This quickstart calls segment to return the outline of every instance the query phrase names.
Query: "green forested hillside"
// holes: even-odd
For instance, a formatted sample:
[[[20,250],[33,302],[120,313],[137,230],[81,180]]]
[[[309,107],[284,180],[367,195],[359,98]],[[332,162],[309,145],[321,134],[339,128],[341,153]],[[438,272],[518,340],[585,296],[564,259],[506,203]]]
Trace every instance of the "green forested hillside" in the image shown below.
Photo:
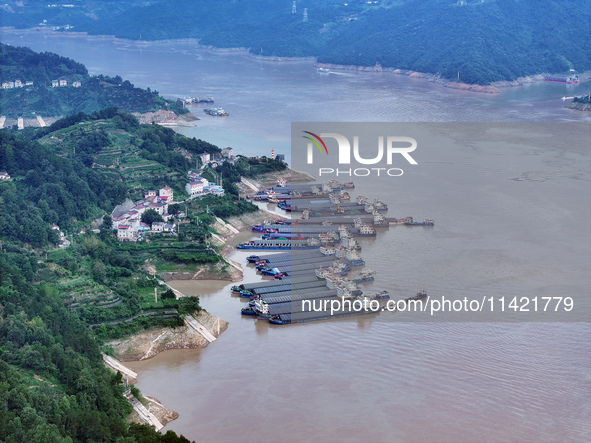
[[[17,79],[23,82],[32,81],[33,85],[9,89],[0,89],[0,115],[14,118],[37,113],[43,116],[57,116],[81,112],[89,113],[113,106],[128,112],[147,112],[170,108],[178,112],[182,110],[170,104],[155,91],[134,87],[134,85],[118,76],[112,78],[107,76],[90,76],[85,66],[70,59],[49,52],[37,53],[28,48],[0,44],[0,83],[13,82]],[[53,80],[63,80],[69,82],[67,87],[51,87]],[[80,87],[72,87],[74,81],[81,82]]]
[[[171,431],[161,434],[146,426],[128,424],[125,419],[132,409],[124,398],[121,374],[113,375],[104,366],[100,354],[102,341],[135,333],[148,328],[182,325],[184,316],[200,310],[198,297],[177,299],[162,288],[157,278],[146,278],[145,260],[154,257],[183,265],[219,263],[217,251],[205,244],[213,217],[197,217],[184,225],[183,236],[155,238],[148,244],[120,244],[109,227],[109,215],[99,233],[78,233],[81,227],[86,229],[93,218],[108,213],[134,189],[124,177],[114,177],[92,164],[84,164],[113,143],[131,140],[167,172],[181,171],[190,164],[174,152],[182,146],[189,152],[218,152],[218,148],[205,142],[186,139],[170,130],[153,125],[139,125],[134,117],[111,108],[91,115],[79,114],[58,121],[49,127],[12,133],[8,130],[0,131],[0,170],[9,172],[11,180],[0,182],[0,442],[86,442],[90,441],[163,442],[188,442]],[[56,222],[72,242],[67,248],[56,248],[57,232],[49,227]],[[209,203],[212,209],[231,205],[232,197]],[[60,144],[46,144],[47,139],[64,142]],[[158,301],[154,301],[155,288],[160,294]]]
[[[146,4],[146,0],[93,0],[58,2],[51,3],[45,0],[6,0],[0,7],[0,15],[2,26],[13,26],[17,28],[23,28],[41,25],[50,28],[77,25],[82,22],[108,17],[115,13],[123,12],[131,8],[142,6]]]
[[[382,66],[436,73],[454,80],[459,72],[461,82],[482,83],[501,80],[512,80],[520,76],[546,72],[563,72],[573,68],[581,71],[591,68],[591,52],[586,50],[591,42],[591,2],[575,0],[507,0],[465,1],[463,5],[447,0],[411,1],[395,8],[368,11],[362,20],[353,21],[339,35],[339,45],[333,44],[318,59],[322,62],[348,64],[353,60],[358,64],[370,66],[380,62]]]
[[[189,442],[170,431],[163,435],[146,426],[130,425],[124,420],[132,408],[122,395],[121,374],[111,374],[103,364],[98,343],[77,316],[64,307],[57,289],[49,285],[33,284],[39,268],[37,255],[25,250],[9,247],[0,252],[0,440],[6,442],[87,442],[91,441],[162,442]]]
[[[104,17],[80,23],[80,28],[95,34],[113,34],[124,38],[149,40],[192,37],[199,38],[201,44],[223,47],[247,47],[252,53],[270,56],[317,56],[320,62],[353,65],[392,67],[440,74],[448,79],[456,79],[459,71],[461,81],[481,84],[499,80],[512,80],[520,76],[548,72],[562,72],[572,68],[581,71],[591,69],[591,4],[588,0],[381,0],[369,3],[363,0],[318,0],[311,3],[297,1],[297,13],[291,14],[291,1],[259,0],[172,0],[155,2],[129,10],[115,12],[108,19]],[[308,22],[303,22],[303,8],[308,8]]]
[[[86,220],[99,215],[124,199],[127,194],[125,186],[120,182],[113,182],[103,175],[84,166],[81,162],[61,157],[35,142],[23,137],[0,131],[0,170],[7,171],[17,180],[6,182],[0,182],[0,238],[23,241],[37,247],[43,246],[55,239],[55,233],[50,228],[49,224],[59,224],[63,229],[70,230],[74,228],[77,220]]]

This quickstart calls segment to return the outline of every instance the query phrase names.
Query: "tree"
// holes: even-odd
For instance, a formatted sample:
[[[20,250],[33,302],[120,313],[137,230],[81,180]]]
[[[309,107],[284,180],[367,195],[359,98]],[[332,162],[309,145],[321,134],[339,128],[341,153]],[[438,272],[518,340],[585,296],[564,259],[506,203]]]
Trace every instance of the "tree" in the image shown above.
[[[163,222],[164,220],[160,214],[153,209],[148,209],[142,214],[141,219],[142,222],[147,224],[151,226],[153,222]]]
[[[177,203],[173,203],[175,204],[170,204],[168,207],[168,212],[169,214],[174,216],[181,212],[181,205]]]
[[[167,299],[176,299],[176,297],[172,289],[169,289],[160,295],[162,300]]]

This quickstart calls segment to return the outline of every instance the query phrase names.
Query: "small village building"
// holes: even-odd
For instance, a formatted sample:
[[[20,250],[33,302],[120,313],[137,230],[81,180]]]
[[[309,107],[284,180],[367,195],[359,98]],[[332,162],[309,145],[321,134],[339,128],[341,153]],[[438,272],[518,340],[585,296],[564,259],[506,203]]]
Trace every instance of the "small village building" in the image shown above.
[[[118,240],[123,241],[136,241],[136,231],[131,228],[130,226],[126,225],[122,225],[118,227],[117,232],[117,236]]]
[[[225,192],[222,186],[216,185],[212,185],[206,190],[210,193],[215,196],[217,196],[221,197],[225,195]]]
[[[162,232],[164,231],[165,223],[163,222],[154,222],[151,227],[153,232]]]
[[[162,215],[167,212],[167,207],[168,205],[164,203],[152,203],[148,205],[147,209],[151,209],[155,210],[158,214]]]
[[[20,79],[16,79],[14,83],[14,87],[17,88],[22,88],[24,86],[21,80]]]
[[[204,184],[202,180],[193,180],[186,184],[186,185],[185,189],[188,195],[195,195],[203,193],[204,188]]]
[[[0,180],[9,180],[11,178],[9,174],[8,173],[4,171],[0,171]]]
[[[221,153],[222,157],[229,158],[231,158],[233,155],[233,148],[231,147],[227,147],[223,149],[222,149]]]
[[[52,80],[51,85],[51,87],[59,87],[59,83],[58,80]]]
[[[173,201],[173,197],[174,191],[169,187],[167,186],[159,190],[159,195],[160,199],[167,202],[168,203],[172,203]]]
[[[72,86],[76,88],[77,88],[81,87],[81,83],[80,81],[76,81],[72,83]]]
[[[207,165],[210,162],[211,158],[210,154],[208,153],[204,153],[200,155],[200,159],[203,166]]]
[[[63,79],[59,80],[59,86],[62,87],[66,87],[67,85],[67,81],[68,80]]]

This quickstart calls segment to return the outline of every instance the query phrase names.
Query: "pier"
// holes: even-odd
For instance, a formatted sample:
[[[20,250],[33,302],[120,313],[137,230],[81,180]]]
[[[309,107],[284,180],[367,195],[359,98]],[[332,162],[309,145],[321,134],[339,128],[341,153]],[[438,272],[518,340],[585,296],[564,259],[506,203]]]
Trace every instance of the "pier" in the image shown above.
[[[376,306],[383,306],[389,296],[388,291],[381,291],[374,295],[365,295],[359,284],[374,281],[375,271],[362,270],[349,279],[347,275],[355,269],[362,269],[365,263],[360,253],[361,244],[354,238],[360,236],[378,236],[377,228],[400,225],[411,226],[434,226],[433,220],[416,221],[411,217],[397,218],[384,216],[388,206],[379,200],[372,200],[358,195],[354,202],[349,202],[351,196],[343,189],[354,189],[353,183],[342,184],[332,180],[328,183],[272,187],[249,198],[277,203],[279,208],[289,212],[300,212],[302,217],[265,222],[252,227],[253,233],[261,235],[261,239],[250,240],[236,247],[242,249],[284,249],[288,251],[275,254],[264,254],[254,253],[247,257],[247,262],[263,275],[272,275],[279,281],[265,281],[234,286],[232,292],[251,299],[248,306],[241,313],[276,324],[298,323],[376,313]],[[349,309],[353,302],[362,307],[358,309]],[[373,309],[368,309],[368,302],[373,302]],[[416,299],[417,295],[403,300]]]

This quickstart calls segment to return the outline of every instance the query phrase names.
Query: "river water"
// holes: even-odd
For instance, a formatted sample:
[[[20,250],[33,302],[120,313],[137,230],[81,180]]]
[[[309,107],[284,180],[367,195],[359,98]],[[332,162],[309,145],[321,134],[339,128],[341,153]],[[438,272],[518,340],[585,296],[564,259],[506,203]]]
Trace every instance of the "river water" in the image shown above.
[[[140,373],[138,386],[181,415],[166,427],[197,441],[454,441],[588,441],[591,434],[591,330],[588,323],[420,322],[408,315],[379,316],[287,326],[275,326],[239,316],[243,300],[230,296],[227,282],[175,282],[181,292],[200,295],[203,307],[231,323],[217,341],[202,350],[167,351],[148,361],[128,364]],[[393,227],[381,230],[377,239],[363,239],[363,257],[378,274],[372,288],[408,295],[423,287],[447,296],[455,293],[548,295],[589,294],[589,155],[584,146],[516,143],[514,151],[488,152],[486,137],[471,146],[452,147],[459,127],[445,126],[445,141],[451,148],[422,158],[420,172],[402,177],[394,188],[363,186],[355,191],[382,198],[390,207],[389,216],[436,219],[435,229]],[[154,88],[167,96],[210,95],[231,114],[227,119],[208,118],[197,109],[197,127],[178,130],[248,155],[269,155],[271,148],[290,157],[290,126],[292,121],[505,122],[590,122],[590,115],[564,109],[561,96],[588,93],[588,85],[535,84],[490,95],[447,89],[419,79],[376,73],[318,74],[311,62],[275,63],[251,59],[242,54],[209,52],[188,41],[148,44],[32,32],[4,32],[2,41],[55,52],[85,63],[92,74],[120,75],[138,86]],[[229,258],[244,264],[247,252],[234,251]],[[245,281],[258,281],[252,268],[245,267]],[[243,241],[251,235],[244,232],[231,241]]]

